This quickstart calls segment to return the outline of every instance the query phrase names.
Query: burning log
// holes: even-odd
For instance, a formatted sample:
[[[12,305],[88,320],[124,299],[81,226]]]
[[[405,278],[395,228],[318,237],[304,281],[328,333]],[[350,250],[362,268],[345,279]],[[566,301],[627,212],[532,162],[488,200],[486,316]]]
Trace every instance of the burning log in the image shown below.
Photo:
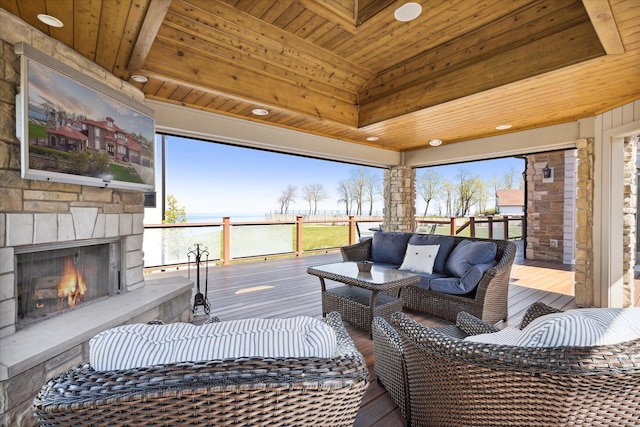
[[[54,299],[58,298],[58,285],[62,280],[64,276],[46,276],[35,279],[34,290],[32,299],[36,301],[47,299]]]
[[[75,268],[70,257],[65,259],[63,274],[63,278],[58,285],[57,290],[59,299],[67,298],[68,306],[74,306],[78,298],[83,296],[87,292],[87,287],[80,273]]]

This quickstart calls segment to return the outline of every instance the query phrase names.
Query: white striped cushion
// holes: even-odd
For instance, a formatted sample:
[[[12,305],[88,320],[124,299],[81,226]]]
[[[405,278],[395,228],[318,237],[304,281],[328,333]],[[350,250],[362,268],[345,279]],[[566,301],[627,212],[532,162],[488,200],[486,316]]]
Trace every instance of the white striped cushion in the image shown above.
[[[539,347],[578,346],[591,346],[615,344],[640,338],[640,308],[589,308],[571,310],[561,313],[556,313],[543,316],[536,319],[523,329],[521,336],[514,344],[518,346]]]
[[[481,343],[501,345],[514,345],[517,339],[521,336],[522,332],[520,329],[513,327],[507,327],[499,331],[491,333],[486,333],[477,335],[469,336],[463,339],[468,341]]]
[[[122,326],[103,331],[90,340],[90,364],[97,371],[127,369],[186,361],[199,361],[245,357],[314,357],[327,358],[333,356],[337,348],[335,331],[323,321],[311,317],[301,316],[284,319],[247,319],[207,324],[197,326],[187,323],[178,323],[162,325],[135,324]]]

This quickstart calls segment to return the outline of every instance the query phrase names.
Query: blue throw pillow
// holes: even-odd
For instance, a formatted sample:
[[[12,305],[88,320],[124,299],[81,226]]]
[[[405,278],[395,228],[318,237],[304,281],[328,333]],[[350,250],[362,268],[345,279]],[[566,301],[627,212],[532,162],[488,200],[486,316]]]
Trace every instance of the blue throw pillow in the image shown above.
[[[452,236],[432,235],[425,235],[415,234],[410,237],[408,244],[417,245],[440,245],[433,267],[433,271],[439,273],[445,273],[445,264],[454,246],[455,242],[454,238]]]
[[[409,238],[412,234],[401,232],[375,232],[372,240],[371,253],[373,262],[401,265],[404,258]]]
[[[468,240],[464,240],[454,248],[446,262],[445,269],[447,273],[457,277],[462,277],[472,266],[480,264],[485,264],[495,259],[497,251],[497,245],[493,242],[478,241]]]
[[[473,266],[467,270],[460,280],[460,288],[463,293],[467,293],[471,291],[475,288],[486,271],[498,264],[496,260],[492,260],[491,262],[483,264],[478,264]]]

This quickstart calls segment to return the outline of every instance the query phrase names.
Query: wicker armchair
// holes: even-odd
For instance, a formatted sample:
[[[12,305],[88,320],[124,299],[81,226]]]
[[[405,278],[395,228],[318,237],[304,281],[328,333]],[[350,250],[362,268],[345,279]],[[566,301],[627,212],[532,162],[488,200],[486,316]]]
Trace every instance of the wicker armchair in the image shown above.
[[[402,289],[401,296],[403,303],[403,307],[432,315],[446,320],[455,321],[458,313],[464,311],[473,315],[489,323],[494,323],[507,318],[507,305],[508,289],[512,267],[518,249],[514,242],[502,240],[495,240],[454,236],[453,238],[456,244],[464,240],[474,240],[491,241],[496,243],[497,249],[496,259],[499,263],[483,275],[475,290],[469,294],[463,295],[446,294],[411,286]],[[344,261],[358,261],[371,259],[371,248],[372,240],[368,239],[353,245],[342,247],[341,252]]]
[[[338,339],[337,356],[328,359],[312,358],[287,359],[251,358],[159,365],[146,368],[121,371],[96,372],[87,364],[76,367],[52,379],[44,386],[34,402],[34,410],[40,425],[144,426],[148,425],[241,426],[267,425],[272,426],[352,426],[369,381],[369,374],[365,362],[343,325],[339,313],[330,313],[325,320],[336,332]]]
[[[398,404],[409,426],[473,426],[637,426],[640,418],[640,339],[610,346],[538,348],[483,344],[461,340],[463,336],[495,331],[494,327],[462,312],[456,326],[430,328],[419,324],[401,313],[394,313],[392,320],[393,327],[382,318],[374,318],[373,329],[376,375]],[[540,315],[558,311],[537,302],[532,306],[521,324],[521,328]]]

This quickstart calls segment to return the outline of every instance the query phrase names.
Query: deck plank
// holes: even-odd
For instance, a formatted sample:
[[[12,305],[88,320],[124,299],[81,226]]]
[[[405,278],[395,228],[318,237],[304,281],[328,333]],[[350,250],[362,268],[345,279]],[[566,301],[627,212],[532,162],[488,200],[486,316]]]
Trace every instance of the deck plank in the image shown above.
[[[226,266],[209,266],[207,273],[207,293],[211,306],[211,315],[224,320],[232,320],[253,317],[274,318],[306,315],[318,318],[322,316],[320,285],[318,278],[305,273],[308,266],[341,261],[340,252],[330,252],[326,254],[274,260],[248,262]],[[573,294],[574,274],[570,266],[525,260],[518,256],[513,267],[509,293],[508,319],[505,325],[518,325],[527,308],[534,302],[541,301],[560,309],[576,308]],[[386,391],[375,379],[373,372],[373,345],[366,332],[347,325],[347,329],[364,357],[371,372],[371,383],[365,395],[354,426],[361,427],[382,426],[387,427],[404,426],[400,411]],[[406,311],[408,315],[423,324],[433,326],[450,323],[441,319],[412,311]],[[189,276],[188,269],[174,270],[150,274]],[[200,307],[194,322],[203,322],[209,316],[204,316]],[[204,269],[201,269],[201,292],[205,287]],[[195,272],[191,269],[191,279],[195,281]],[[328,281],[327,287],[337,286]]]

